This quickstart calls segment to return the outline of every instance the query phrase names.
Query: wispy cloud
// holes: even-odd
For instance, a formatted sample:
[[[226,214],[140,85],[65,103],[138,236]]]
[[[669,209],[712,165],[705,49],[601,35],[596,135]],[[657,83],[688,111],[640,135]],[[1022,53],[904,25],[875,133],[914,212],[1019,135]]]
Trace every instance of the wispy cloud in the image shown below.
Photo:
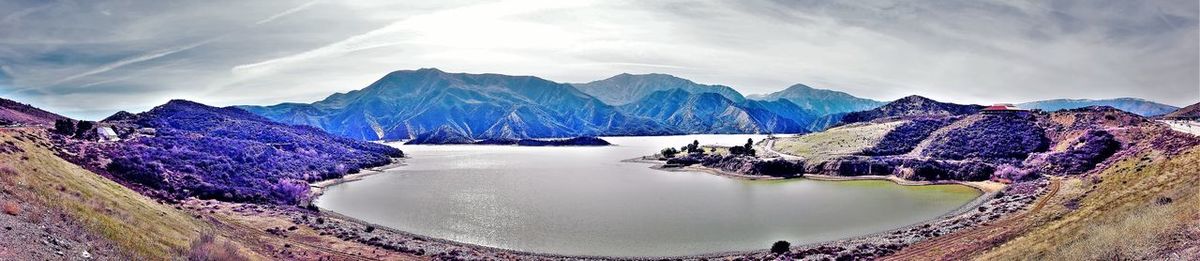
[[[620,73],[667,73],[705,83],[729,85],[745,93],[772,92],[797,83],[847,91],[857,95],[885,100],[915,93],[957,102],[981,103],[1059,98],[1140,97],[1182,106],[1200,100],[1200,3],[1193,0],[1133,1],[1117,0],[1015,1],[870,1],[866,2],[788,1],[542,1],[538,0],[358,1],[165,1],[137,2],[98,0],[67,4],[0,1],[0,28],[0,61],[10,76],[1,93],[18,91],[57,110],[97,112],[150,107],[167,98],[185,98],[218,105],[253,104],[316,100],[335,92],[359,89],[392,70],[436,67],[449,71],[534,75],[561,82],[587,82]],[[122,103],[100,102],[86,98],[100,91]]]
[[[102,65],[93,69],[77,74],[71,75],[54,82],[50,85],[57,85],[72,81],[80,78],[102,73],[107,72],[125,66],[156,59],[202,46],[224,38],[224,35],[186,45],[173,47],[143,54],[136,56],[127,58],[110,63]]]
[[[316,4],[320,2],[320,0],[314,0],[284,11],[261,20],[255,22],[255,25],[261,25],[292,14],[307,9]]]

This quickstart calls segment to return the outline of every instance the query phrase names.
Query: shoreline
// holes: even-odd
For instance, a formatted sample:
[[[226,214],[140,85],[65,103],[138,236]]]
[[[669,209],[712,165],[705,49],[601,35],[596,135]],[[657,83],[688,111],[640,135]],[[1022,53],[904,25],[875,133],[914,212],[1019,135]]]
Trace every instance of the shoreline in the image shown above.
[[[363,169],[358,173],[352,174],[348,174],[340,178],[330,179],[314,182],[308,184],[310,189],[308,196],[308,200],[310,203],[314,201],[324,193],[325,189],[332,186],[340,184],[359,180],[372,175],[384,173],[388,170],[403,166],[405,166],[404,158],[392,158],[392,162],[385,165]]]
[[[807,174],[802,177],[786,178],[738,174],[706,167],[662,168],[663,161],[653,160],[638,157],[620,161],[638,163],[655,164],[652,169],[675,172],[701,172],[724,177],[742,180],[770,180],[807,179],[821,181],[886,180],[902,186],[946,185],[950,184],[967,186],[982,192],[976,198],[951,211],[930,219],[896,228],[858,236],[853,236],[820,242],[792,245],[791,250],[812,250],[830,247],[843,248],[881,240],[886,240],[899,233],[915,230],[957,218],[994,199],[1004,185],[990,181],[976,182],[952,181],[907,181],[891,175],[851,176],[837,176],[814,174]],[[526,260],[558,259],[565,260],[648,260],[681,259],[685,260],[763,256],[770,255],[770,248],[752,250],[736,250],[673,256],[609,256],[561,254],[532,252],[481,245],[421,235],[365,221],[334,211],[322,208],[319,212],[322,216],[340,219],[349,223],[368,226],[416,241],[422,241],[444,245],[442,249],[464,248],[481,254],[487,257]],[[367,169],[362,172],[340,178],[311,183],[310,202],[316,200],[326,188],[339,184],[361,180],[369,176],[385,172],[390,169],[405,165],[401,158],[396,158],[392,164]],[[930,239],[924,238],[911,243]],[[980,223],[973,226],[984,225]]]

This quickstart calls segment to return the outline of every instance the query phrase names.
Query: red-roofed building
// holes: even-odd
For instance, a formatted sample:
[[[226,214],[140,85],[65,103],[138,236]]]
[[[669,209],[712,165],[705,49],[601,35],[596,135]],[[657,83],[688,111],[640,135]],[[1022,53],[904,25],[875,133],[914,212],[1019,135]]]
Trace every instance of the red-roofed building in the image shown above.
[[[983,108],[982,112],[985,113],[995,114],[998,113],[1012,113],[1027,112],[1025,110],[1018,108],[1012,104],[1006,103],[999,103]]]

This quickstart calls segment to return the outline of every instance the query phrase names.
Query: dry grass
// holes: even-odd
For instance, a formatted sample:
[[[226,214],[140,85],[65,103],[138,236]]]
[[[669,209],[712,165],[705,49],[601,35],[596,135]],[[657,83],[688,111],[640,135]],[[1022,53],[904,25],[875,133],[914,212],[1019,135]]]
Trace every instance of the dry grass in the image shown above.
[[[187,253],[187,260],[194,261],[231,261],[252,260],[243,254],[238,246],[231,242],[226,240],[220,240],[211,233],[205,233],[192,242]]]
[[[130,253],[139,259],[160,260],[171,259],[188,248],[193,238],[199,237],[199,231],[208,230],[209,225],[169,206],[158,203],[114,182],[57,157],[52,151],[38,144],[36,140],[14,138],[19,133],[0,133],[0,141],[13,141],[24,153],[0,154],[0,162],[6,162],[12,173],[21,173],[22,175],[5,175],[5,188],[10,190],[25,203],[38,205],[63,213],[82,224],[89,232],[112,241],[124,252]]]
[[[839,156],[857,154],[868,148],[875,146],[886,134],[907,121],[895,121],[886,123],[867,123],[853,124],[830,129],[822,132],[808,134],[796,137],[782,138],[775,142],[774,149],[780,152],[801,157],[812,160],[821,160]]]
[[[1189,232],[1200,225],[1200,194],[1196,186],[1200,179],[1200,152],[1200,148],[1194,148],[1185,154],[1168,157],[1152,153],[1127,158],[1104,170],[1094,182],[1088,176],[1076,181],[1073,189],[1082,191],[1078,209],[1073,211],[1060,207],[1042,216],[1027,233],[995,248],[978,258],[990,260],[1123,260],[1168,258],[1167,254],[1195,243],[1195,236]],[[1071,198],[1064,197],[1057,202],[1064,202]]]

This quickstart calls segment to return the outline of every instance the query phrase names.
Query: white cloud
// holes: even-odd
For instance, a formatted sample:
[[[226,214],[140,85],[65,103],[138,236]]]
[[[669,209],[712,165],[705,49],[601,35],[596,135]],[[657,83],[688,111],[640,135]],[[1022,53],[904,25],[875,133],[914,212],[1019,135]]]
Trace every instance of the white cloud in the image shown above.
[[[8,67],[13,89],[62,111],[114,111],[132,106],[128,102],[99,104],[73,108],[88,90],[157,90],[106,94],[148,109],[163,94],[220,105],[313,101],[334,92],[360,89],[389,71],[433,67],[449,71],[534,75],[561,82],[587,82],[620,73],[667,73],[704,83],[729,85],[746,93],[772,92],[799,82],[877,99],[892,99],[912,94],[959,102],[982,103],[1059,98],[1141,97],[1181,106],[1200,101],[1200,52],[1197,2],[1185,0],[1157,1],[886,1],[856,2],[790,1],[466,1],[421,2],[371,1],[172,2],[131,4],[95,0],[81,5],[28,6],[0,2],[0,17],[16,17],[0,24],[0,63]],[[102,15],[99,10],[113,10],[113,15]],[[189,43],[189,39],[215,39],[220,39]]]

